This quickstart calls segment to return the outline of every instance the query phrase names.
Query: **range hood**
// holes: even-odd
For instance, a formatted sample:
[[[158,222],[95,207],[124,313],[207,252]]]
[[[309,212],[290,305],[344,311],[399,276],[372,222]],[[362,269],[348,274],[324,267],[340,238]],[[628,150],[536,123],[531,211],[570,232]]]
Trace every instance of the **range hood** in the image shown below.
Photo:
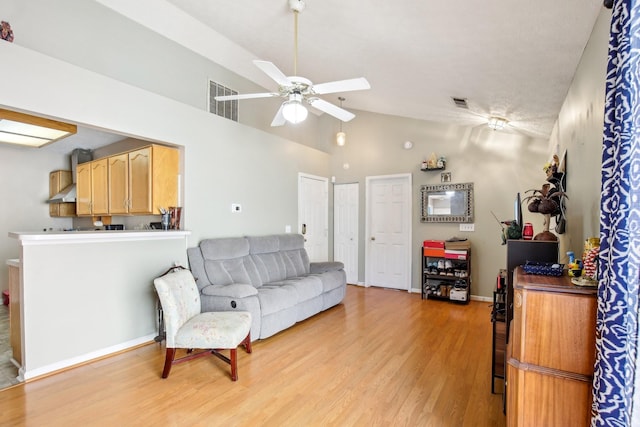
[[[77,165],[80,163],[84,163],[92,160],[93,155],[91,150],[81,149],[74,149],[71,154],[70,158],[71,164],[72,178],[73,182],[68,186],[48,200],[47,203],[59,203],[76,202],[76,175]]]
[[[47,203],[55,203],[76,202],[76,184],[72,183],[61,191],[48,200]]]

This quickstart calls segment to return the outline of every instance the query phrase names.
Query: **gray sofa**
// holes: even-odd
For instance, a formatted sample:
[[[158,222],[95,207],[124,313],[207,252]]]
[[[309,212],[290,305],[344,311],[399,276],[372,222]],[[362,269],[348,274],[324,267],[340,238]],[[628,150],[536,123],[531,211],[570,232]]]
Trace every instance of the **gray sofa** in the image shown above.
[[[343,300],[346,290],[346,275],[341,262],[310,263],[304,244],[304,236],[297,234],[282,234],[265,236],[205,239],[197,247],[187,249],[189,264],[201,294],[202,311],[249,311],[252,315],[251,340],[266,338],[320,312],[338,304]]]

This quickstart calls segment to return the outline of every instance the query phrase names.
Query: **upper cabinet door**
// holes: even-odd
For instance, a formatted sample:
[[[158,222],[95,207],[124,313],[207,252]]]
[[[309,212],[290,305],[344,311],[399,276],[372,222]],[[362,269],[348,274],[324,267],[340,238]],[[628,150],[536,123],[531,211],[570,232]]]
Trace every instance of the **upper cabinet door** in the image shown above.
[[[91,210],[92,198],[91,193],[92,189],[91,178],[91,162],[78,164],[76,172],[76,212],[78,216],[87,215],[91,215],[92,211]]]
[[[129,171],[129,198],[130,200],[129,213],[134,214],[153,214],[152,200],[151,175],[152,160],[151,157],[151,147],[147,147],[128,153]]]
[[[129,202],[128,179],[129,170],[128,167],[128,156],[126,153],[121,155],[113,156],[108,158],[109,202],[109,214],[125,214],[129,213]]]
[[[108,158],[103,159],[91,162],[92,201],[91,210],[93,215],[105,215],[109,213],[108,194]]]

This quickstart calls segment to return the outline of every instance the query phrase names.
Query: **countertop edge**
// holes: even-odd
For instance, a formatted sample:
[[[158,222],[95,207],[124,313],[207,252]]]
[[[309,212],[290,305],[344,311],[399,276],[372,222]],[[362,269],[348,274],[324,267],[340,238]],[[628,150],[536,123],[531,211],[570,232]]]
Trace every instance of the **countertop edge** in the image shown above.
[[[22,245],[52,244],[65,243],[117,242],[126,241],[157,240],[180,239],[190,235],[192,231],[186,230],[107,230],[97,230],[95,231],[71,231],[49,232],[8,232],[9,237],[20,241]]]

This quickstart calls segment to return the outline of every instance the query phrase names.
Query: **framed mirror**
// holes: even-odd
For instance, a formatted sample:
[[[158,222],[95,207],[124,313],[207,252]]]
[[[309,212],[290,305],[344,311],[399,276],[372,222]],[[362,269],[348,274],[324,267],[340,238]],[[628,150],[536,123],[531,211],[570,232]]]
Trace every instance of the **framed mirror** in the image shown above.
[[[472,223],[474,206],[473,183],[462,183],[460,184],[445,184],[425,185],[421,186],[421,222],[460,223]]]

